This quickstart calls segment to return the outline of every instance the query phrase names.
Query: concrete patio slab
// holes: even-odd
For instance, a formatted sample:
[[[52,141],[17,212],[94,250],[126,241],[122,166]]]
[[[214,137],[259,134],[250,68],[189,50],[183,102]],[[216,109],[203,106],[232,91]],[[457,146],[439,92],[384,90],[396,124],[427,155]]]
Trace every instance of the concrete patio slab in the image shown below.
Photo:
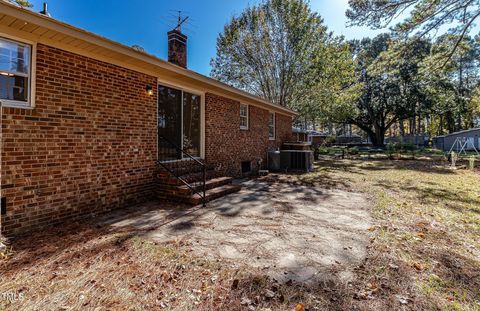
[[[260,179],[244,182],[242,191],[211,202],[207,208],[181,206],[176,208],[162,208],[161,202],[152,202],[142,206],[136,214],[125,217],[114,217],[107,222],[116,227],[133,227],[144,232],[149,239],[160,242],[182,241],[190,246],[196,255],[212,259],[221,259],[231,261],[233,265],[263,269],[272,277],[281,282],[292,280],[300,282],[326,281],[333,277],[346,282],[351,279],[353,268],[361,263],[366,254],[366,246],[370,243],[368,228],[372,225],[366,198],[359,194],[338,190],[328,190],[319,188],[283,183],[273,183]]]

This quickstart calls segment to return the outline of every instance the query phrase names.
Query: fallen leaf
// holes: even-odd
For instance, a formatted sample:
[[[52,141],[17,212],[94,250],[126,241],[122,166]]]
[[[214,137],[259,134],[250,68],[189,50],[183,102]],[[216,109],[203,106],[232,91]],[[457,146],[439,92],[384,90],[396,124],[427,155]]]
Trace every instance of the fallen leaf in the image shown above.
[[[368,283],[367,286],[368,288],[374,290],[372,289],[377,289],[378,287],[378,285],[374,282],[370,282],[372,283]]]
[[[413,266],[416,270],[420,271],[423,270],[423,266],[419,263],[414,263]]]
[[[298,303],[295,307],[295,311],[305,311],[305,305],[301,303]]]

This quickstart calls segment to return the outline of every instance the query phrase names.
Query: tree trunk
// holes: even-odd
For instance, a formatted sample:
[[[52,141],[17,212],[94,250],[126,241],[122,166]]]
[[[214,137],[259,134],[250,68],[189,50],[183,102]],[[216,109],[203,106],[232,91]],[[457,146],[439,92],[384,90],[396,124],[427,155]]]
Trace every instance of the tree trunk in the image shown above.
[[[399,123],[400,136],[404,136],[405,135],[404,122],[403,120],[400,120]]]
[[[377,138],[374,132],[372,131],[368,131],[367,133],[371,142],[373,146],[377,146]]]
[[[446,117],[447,128],[449,133],[451,134],[451,133],[455,132],[455,122],[453,114],[451,112],[447,112]]]
[[[375,142],[374,146],[379,147],[384,147],[385,143],[384,145],[385,134],[386,130],[383,128],[376,126],[375,129]]]

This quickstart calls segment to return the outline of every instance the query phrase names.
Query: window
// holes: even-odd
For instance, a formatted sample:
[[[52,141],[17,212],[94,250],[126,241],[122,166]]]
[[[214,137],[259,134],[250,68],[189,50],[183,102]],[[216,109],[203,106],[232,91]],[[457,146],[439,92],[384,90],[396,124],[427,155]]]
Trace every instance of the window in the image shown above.
[[[162,161],[181,160],[187,156],[177,148],[180,148],[193,157],[201,157],[201,130],[202,106],[201,95],[195,94],[171,87],[159,85],[158,88],[158,159]]]
[[[21,43],[6,39],[0,37],[0,100],[5,104],[10,104],[16,106],[30,106],[31,88],[31,67],[32,47],[27,44]]]
[[[269,112],[269,124],[268,122],[269,130],[269,139],[271,140],[275,140],[275,113],[273,112]]]
[[[240,104],[240,129],[248,130],[248,112],[249,108],[248,105],[244,104]]]

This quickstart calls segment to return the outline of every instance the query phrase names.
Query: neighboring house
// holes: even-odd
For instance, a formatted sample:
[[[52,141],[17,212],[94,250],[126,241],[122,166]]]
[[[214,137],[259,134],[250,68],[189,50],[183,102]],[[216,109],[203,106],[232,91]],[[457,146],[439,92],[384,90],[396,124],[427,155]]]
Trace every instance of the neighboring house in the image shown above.
[[[175,30],[168,33],[169,62],[56,20],[47,16],[0,1],[0,100],[3,105],[1,180],[2,212],[1,229],[4,234],[14,234],[64,221],[68,219],[97,213],[154,197],[158,187],[159,166],[157,160],[173,163],[185,158],[185,154],[173,148],[163,137],[179,146],[194,157],[206,162],[216,176],[234,177],[255,169],[261,158],[265,164],[268,150],[279,148],[285,140],[292,140],[292,120],[295,112],[186,69],[187,63],[186,36]],[[227,178],[218,180],[210,186],[226,183]]]
[[[425,134],[418,134],[414,135],[409,135],[399,136],[389,137],[385,138],[385,143],[398,143],[409,144],[418,146],[423,147],[428,146],[429,140],[429,136]]]
[[[362,144],[363,140],[363,139],[360,135],[354,134],[352,134],[348,133],[350,134],[338,135],[335,138],[335,143],[338,144],[349,144],[353,145],[358,144]]]
[[[325,141],[327,139],[328,135],[329,134],[325,133],[314,131],[310,131],[308,136],[308,140],[307,141],[311,143],[314,146],[322,145]]]
[[[465,150],[469,151],[476,149],[480,152],[480,128],[474,128],[467,130],[461,131],[446,135],[440,136],[433,138],[433,146],[434,148],[446,151],[450,151],[453,146],[453,151],[460,151],[460,145],[465,145]],[[457,140],[460,144],[456,143]]]
[[[306,130],[300,129],[302,128],[293,127],[292,129],[293,137],[296,141],[301,142],[308,142],[309,132]]]

